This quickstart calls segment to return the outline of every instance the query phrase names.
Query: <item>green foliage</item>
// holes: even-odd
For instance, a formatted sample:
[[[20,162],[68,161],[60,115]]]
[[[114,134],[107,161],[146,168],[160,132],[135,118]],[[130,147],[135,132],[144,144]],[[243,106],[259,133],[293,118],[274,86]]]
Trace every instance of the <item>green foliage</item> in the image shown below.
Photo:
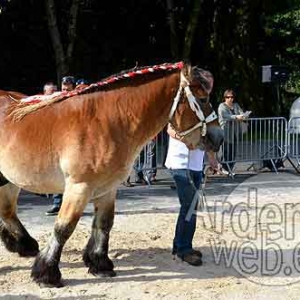
[[[300,0],[224,0],[220,1],[204,0],[145,0],[111,1],[83,0],[81,6],[76,27],[76,39],[74,46],[73,59],[70,63],[70,73],[94,81],[119,71],[138,65],[147,65],[178,60],[189,57],[192,63],[208,69],[215,75],[215,85],[212,97],[215,107],[220,102],[223,91],[228,88],[233,88],[237,93],[239,102],[244,109],[252,110],[256,116],[271,116],[275,111],[276,102],[272,86],[261,83],[261,65],[280,64],[288,65],[291,71],[290,80],[281,88],[290,93],[300,93],[299,59],[300,47]],[[46,0],[0,0],[0,9],[6,7],[0,14],[0,38],[2,42],[0,49],[0,70],[1,88],[22,91],[26,93],[39,92],[43,82],[55,79],[60,60],[55,60],[55,48],[51,40],[47,26]],[[58,31],[65,49],[68,44],[68,33],[70,6],[73,0],[62,1],[54,0],[57,9]],[[285,100],[283,104],[288,111],[290,101]]]
[[[300,94],[300,73],[299,68],[298,70],[294,70],[294,71],[290,73],[289,79],[286,83],[284,87],[286,91],[297,94]]]
[[[277,47],[273,47],[276,51],[276,56],[279,62],[288,66],[290,70],[290,75],[289,79],[284,86],[284,89],[289,92],[300,94],[300,74],[299,65],[300,61],[299,57],[300,51],[300,39],[299,35],[300,31],[300,1],[291,1],[289,7],[283,11],[268,17],[266,26],[265,31],[267,36],[277,40]]]
[[[5,12],[5,10],[9,4],[9,2],[12,0],[1,0],[0,3],[0,15],[4,10]]]

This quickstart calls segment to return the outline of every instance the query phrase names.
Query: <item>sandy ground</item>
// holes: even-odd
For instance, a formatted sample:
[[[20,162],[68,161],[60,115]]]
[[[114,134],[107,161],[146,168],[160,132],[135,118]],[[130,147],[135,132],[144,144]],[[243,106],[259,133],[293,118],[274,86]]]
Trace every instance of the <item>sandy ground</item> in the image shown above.
[[[90,222],[80,222],[72,236],[65,246],[62,256],[60,266],[65,287],[59,288],[41,288],[30,279],[30,272],[33,259],[20,258],[15,254],[9,253],[0,245],[0,299],[7,299],[169,299],[300,299],[300,271],[297,264],[298,254],[297,241],[300,241],[298,232],[300,213],[291,214],[297,207],[290,206],[285,212],[285,204],[298,204],[300,187],[298,177],[290,174],[260,174],[250,178],[234,189],[228,197],[208,197],[208,209],[198,215],[197,231],[194,240],[195,248],[202,250],[204,264],[200,267],[194,267],[174,259],[170,254],[174,227],[177,215],[176,207],[168,210],[155,208],[147,211],[133,211],[129,213],[117,214],[111,234],[109,254],[115,265],[117,276],[113,278],[98,278],[88,274],[82,260],[82,251],[87,241],[90,231]],[[42,249],[50,235],[50,226],[41,226],[32,234],[39,242]],[[218,259],[218,252],[225,244],[237,247],[232,260],[229,264],[225,259]],[[283,256],[279,260],[275,253],[279,253]],[[259,251],[257,255],[248,249]],[[293,225],[296,230],[293,237]]]

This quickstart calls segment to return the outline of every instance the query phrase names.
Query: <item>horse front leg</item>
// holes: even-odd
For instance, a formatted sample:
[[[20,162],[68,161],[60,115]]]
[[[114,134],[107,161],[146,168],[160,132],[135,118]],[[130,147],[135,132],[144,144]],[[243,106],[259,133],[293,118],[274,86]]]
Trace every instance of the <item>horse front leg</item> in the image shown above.
[[[36,256],[39,251],[39,246],[36,240],[31,237],[17,216],[16,209],[17,211],[17,201],[20,189],[11,183],[8,183],[0,187],[0,217],[3,221],[0,221],[0,237],[5,246],[8,251],[13,252],[17,252],[21,256],[25,257],[30,256]]]
[[[114,213],[116,194],[116,190],[114,190],[97,199],[93,199],[95,216],[92,225],[92,230],[90,238],[84,251],[83,258],[85,264],[89,269],[89,273],[99,276],[104,277],[112,277],[117,274],[113,271],[114,267],[113,263],[108,256],[109,241],[109,237],[110,231],[113,225],[114,217]]]
[[[53,233],[47,245],[39,254],[36,258],[32,268],[31,276],[36,282],[46,286],[50,286],[59,287],[63,286],[61,279],[61,273],[59,269],[59,264],[63,247],[73,232],[90,198],[90,194],[89,190],[85,184],[70,184],[66,186],[61,207],[55,222]]]

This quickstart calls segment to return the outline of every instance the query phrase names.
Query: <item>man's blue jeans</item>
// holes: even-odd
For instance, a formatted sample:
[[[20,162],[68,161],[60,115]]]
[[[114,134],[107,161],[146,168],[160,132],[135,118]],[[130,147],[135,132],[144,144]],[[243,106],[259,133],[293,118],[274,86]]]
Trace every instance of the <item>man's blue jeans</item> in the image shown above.
[[[60,194],[53,194],[53,206],[58,207],[60,208],[62,201],[62,196],[64,195]]]
[[[176,184],[180,205],[180,209],[177,221],[174,240],[173,241],[173,254],[177,253],[178,257],[179,256],[186,254],[192,251],[192,242],[196,227],[196,217],[195,210],[197,209],[198,199],[195,202],[194,198],[195,194],[199,188],[202,180],[203,172],[184,169],[174,169],[170,171],[172,176]],[[189,213],[191,209],[193,213]]]

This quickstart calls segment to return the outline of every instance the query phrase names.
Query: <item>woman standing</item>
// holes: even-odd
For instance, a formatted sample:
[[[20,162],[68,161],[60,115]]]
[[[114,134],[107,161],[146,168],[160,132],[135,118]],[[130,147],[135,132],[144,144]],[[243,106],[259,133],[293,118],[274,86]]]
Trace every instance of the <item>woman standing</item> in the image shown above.
[[[236,150],[238,137],[241,132],[240,123],[246,119],[244,113],[239,104],[235,101],[236,95],[232,89],[229,89],[224,92],[223,97],[223,102],[219,106],[218,110],[219,122],[221,127],[224,131],[223,157],[223,161],[227,162],[222,165],[225,170],[232,173],[233,168],[235,164]]]

